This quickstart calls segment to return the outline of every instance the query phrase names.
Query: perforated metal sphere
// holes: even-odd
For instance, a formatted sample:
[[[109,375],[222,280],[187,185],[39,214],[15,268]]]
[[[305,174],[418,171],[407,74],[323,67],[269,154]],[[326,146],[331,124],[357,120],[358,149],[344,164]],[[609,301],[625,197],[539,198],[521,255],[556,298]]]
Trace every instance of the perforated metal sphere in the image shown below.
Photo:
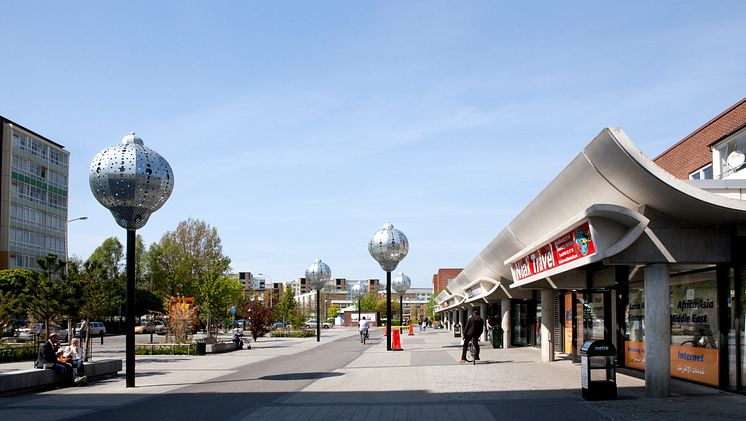
[[[316,259],[306,270],[306,277],[312,289],[320,290],[329,283],[331,276],[331,271],[329,266],[320,259]]]
[[[404,233],[397,229],[388,221],[381,230],[379,230],[374,234],[369,243],[369,251],[371,255],[380,265],[384,271],[389,272],[395,270],[399,262],[405,258],[408,252],[409,245],[407,238]]]
[[[410,289],[411,285],[411,280],[404,272],[400,272],[394,279],[392,282],[392,287],[398,294],[402,295],[406,293],[406,291]]]
[[[121,144],[109,147],[99,152],[91,162],[89,184],[94,197],[105,207],[110,210],[119,226],[129,230],[135,230],[143,227],[152,213],[159,209],[171,195],[174,181],[171,167],[161,155],[144,145],[143,141],[132,132],[124,137]]]
[[[367,287],[362,281],[352,286],[351,291],[352,298],[357,299],[361,298],[363,296],[367,293]]]

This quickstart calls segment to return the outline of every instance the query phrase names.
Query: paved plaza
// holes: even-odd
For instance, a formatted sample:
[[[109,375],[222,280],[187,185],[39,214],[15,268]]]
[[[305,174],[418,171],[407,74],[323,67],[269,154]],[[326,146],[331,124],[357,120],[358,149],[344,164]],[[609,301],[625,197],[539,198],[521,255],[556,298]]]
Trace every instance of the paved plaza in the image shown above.
[[[673,397],[665,399],[645,399],[643,379],[623,374],[618,375],[619,401],[587,402],[580,398],[580,366],[567,361],[540,364],[539,350],[532,348],[494,349],[482,346],[482,360],[476,365],[459,365],[459,340],[446,331],[433,330],[402,337],[404,351],[387,352],[381,330],[376,330],[367,345],[360,344],[354,329],[337,328],[323,332],[320,344],[315,339],[263,338],[249,350],[200,357],[178,356],[137,356],[137,388],[124,388],[124,376],[90,381],[85,387],[59,389],[0,398],[0,416],[3,420],[28,419],[154,420],[158,419],[309,420],[423,420],[594,419],[743,419],[746,397],[673,380]],[[103,347],[97,358],[123,357],[123,350]],[[0,365],[2,371],[29,367],[29,362]]]

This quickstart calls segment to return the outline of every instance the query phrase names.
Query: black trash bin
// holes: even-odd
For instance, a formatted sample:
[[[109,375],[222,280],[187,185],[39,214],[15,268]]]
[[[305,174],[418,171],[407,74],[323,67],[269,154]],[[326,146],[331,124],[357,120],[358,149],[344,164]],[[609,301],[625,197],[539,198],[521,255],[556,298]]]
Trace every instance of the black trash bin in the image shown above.
[[[602,340],[592,340],[584,343],[581,349],[581,375],[582,397],[587,400],[613,400],[617,399],[617,390],[615,366],[616,350],[612,343]]]
[[[457,323],[453,326],[454,336],[455,337],[461,337],[461,325]]]
[[[206,355],[206,340],[204,339],[196,339],[195,341],[196,347],[195,351],[195,355]]]
[[[504,332],[502,328],[500,327],[496,327],[498,328],[493,328],[492,333],[492,345],[494,349],[502,349],[503,347],[503,336]]]

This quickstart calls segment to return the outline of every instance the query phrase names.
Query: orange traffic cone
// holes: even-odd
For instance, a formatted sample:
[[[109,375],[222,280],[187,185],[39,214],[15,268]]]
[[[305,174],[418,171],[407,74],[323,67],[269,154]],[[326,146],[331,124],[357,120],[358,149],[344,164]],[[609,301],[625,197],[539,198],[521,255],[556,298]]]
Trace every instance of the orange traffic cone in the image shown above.
[[[392,334],[392,350],[395,351],[402,351],[400,334],[398,330],[394,330]]]
[[[413,326],[410,322],[409,327],[408,337],[409,336],[414,336],[414,333]]]

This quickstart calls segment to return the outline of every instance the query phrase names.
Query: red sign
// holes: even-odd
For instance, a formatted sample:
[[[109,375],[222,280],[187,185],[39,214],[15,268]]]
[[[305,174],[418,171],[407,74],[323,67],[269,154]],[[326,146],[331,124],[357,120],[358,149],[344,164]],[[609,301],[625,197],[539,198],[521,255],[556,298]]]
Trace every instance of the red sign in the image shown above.
[[[519,281],[564,265],[584,257],[590,256],[596,253],[588,222],[585,222],[517,261],[511,264],[514,280]]]

